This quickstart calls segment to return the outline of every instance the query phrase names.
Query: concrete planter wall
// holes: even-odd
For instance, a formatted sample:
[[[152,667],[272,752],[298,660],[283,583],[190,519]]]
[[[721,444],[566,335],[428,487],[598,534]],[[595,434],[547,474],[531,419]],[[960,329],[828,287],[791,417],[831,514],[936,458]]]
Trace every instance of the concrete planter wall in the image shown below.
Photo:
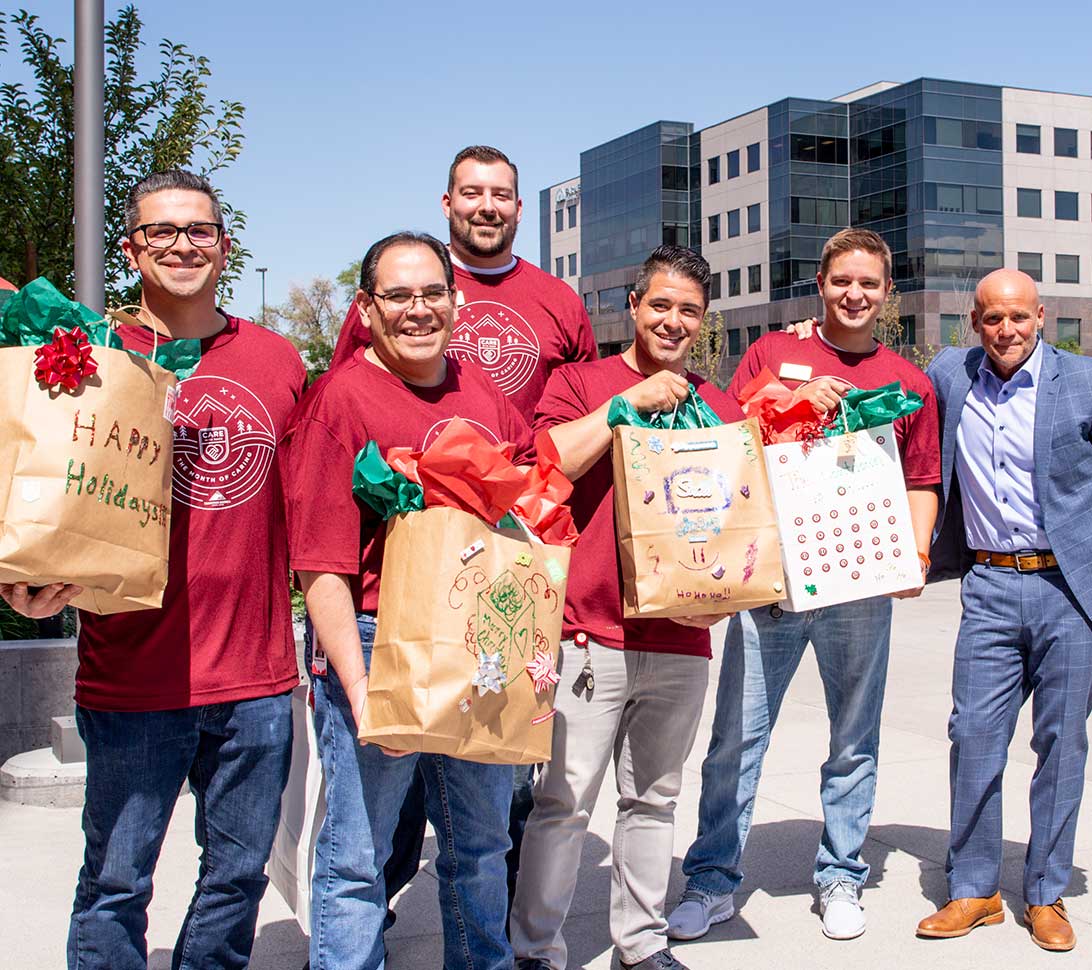
[[[51,717],[72,715],[74,708],[74,681],[77,663],[76,638],[0,641],[0,765],[13,755],[50,745]]]

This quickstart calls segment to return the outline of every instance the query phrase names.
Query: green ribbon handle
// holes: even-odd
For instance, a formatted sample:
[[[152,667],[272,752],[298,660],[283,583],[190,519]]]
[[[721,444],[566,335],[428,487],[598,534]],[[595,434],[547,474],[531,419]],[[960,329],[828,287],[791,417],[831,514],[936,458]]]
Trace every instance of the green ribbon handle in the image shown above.
[[[608,425],[612,428],[619,426],[633,426],[665,431],[674,430],[692,430],[708,427],[720,426],[724,423],[700,396],[696,391],[693,385],[689,384],[689,394],[686,400],[679,403],[674,411],[658,412],[648,416],[643,415],[621,395],[612,398],[608,412]]]
[[[352,493],[372,508],[385,520],[399,513],[424,510],[425,505],[422,487],[391,467],[383,458],[376,443],[370,440],[358,454],[354,461],[352,480]]]
[[[861,389],[850,390],[843,399],[839,412],[832,425],[824,429],[825,436],[832,437],[889,424],[920,409],[923,405],[923,399],[915,392],[903,392],[898,381],[879,388],[867,390]]]

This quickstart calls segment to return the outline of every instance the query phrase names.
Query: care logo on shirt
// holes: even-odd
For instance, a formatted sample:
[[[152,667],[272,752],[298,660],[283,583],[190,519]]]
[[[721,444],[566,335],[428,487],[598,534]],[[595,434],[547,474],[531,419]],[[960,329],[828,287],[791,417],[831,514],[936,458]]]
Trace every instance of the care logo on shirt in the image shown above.
[[[235,381],[210,375],[194,375],[179,384],[174,436],[173,499],[187,506],[208,510],[228,509],[243,504],[259,492],[267,479],[275,451],[274,426],[267,409],[253,392]]]
[[[539,340],[533,329],[519,313],[508,306],[492,301],[474,301],[459,308],[451,341],[447,352],[458,361],[469,360],[483,367],[505,395],[511,395],[523,389],[537,369],[541,355]]]
[[[421,446],[421,451],[431,445],[445,428],[450,424],[453,418],[445,418],[435,423],[427,432]],[[475,428],[486,440],[494,444],[501,444],[500,439],[494,431],[485,425],[468,418],[461,419]]]

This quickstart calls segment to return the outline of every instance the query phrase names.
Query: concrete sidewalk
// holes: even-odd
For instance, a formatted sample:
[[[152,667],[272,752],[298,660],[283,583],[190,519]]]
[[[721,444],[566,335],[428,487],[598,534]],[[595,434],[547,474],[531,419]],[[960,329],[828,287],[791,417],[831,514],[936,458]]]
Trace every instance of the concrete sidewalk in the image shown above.
[[[917,921],[945,900],[944,864],[948,811],[948,747],[946,725],[949,712],[952,649],[959,617],[958,585],[951,581],[929,588],[920,600],[896,602],[892,655],[886,697],[877,805],[864,855],[873,870],[863,896],[869,931],[857,941],[834,943],[821,935],[810,873],[821,827],[817,769],[826,756],[827,732],[823,694],[813,657],[809,651],[785,701],[767,760],[745,859],[747,878],[737,899],[738,915],[699,941],[674,947],[677,957],[695,970],[746,968],[980,968],[1016,964],[1029,968],[1086,965],[1092,950],[1092,896],[1088,892],[1086,869],[1092,861],[1092,801],[1088,802],[1078,830],[1075,871],[1066,899],[1080,943],[1070,955],[1047,954],[1032,944],[1020,921],[1022,860],[1028,832],[1028,788],[1035,761],[1029,746],[1030,705],[1023,711],[1005,779],[1005,923],[951,941],[921,941],[912,935]],[[68,915],[82,850],[79,810],[27,808],[0,801],[0,855],[4,860],[0,889],[0,965],[27,970],[63,968]],[[612,965],[607,923],[610,844],[614,813],[613,780],[608,774],[586,842],[577,893],[566,928],[571,966],[605,970]],[[192,838],[193,802],[189,795],[181,797],[158,868],[148,934],[151,968],[169,968],[171,947],[192,891],[198,857]],[[391,970],[437,970],[442,963],[434,869],[431,862],[397,901],[398,922],[388,936]],[[281,898],[271,889],[263,902],[252,966],[258,970],[298,970],[306,960],[307,942]],[[680,862],[696,829],[701,763],[708,741],[718,665],[715,659],[706,706],[678,808],[675,864],[669,907],[682,889]],[[435,854],[431,839],[425,856]]]

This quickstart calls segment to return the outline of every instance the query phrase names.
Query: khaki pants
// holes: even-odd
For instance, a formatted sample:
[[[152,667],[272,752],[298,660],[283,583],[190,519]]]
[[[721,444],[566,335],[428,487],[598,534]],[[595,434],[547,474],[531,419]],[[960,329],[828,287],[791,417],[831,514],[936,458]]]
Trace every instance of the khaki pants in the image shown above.
[[[606,770],[613,755],[619,799],[613,842],[610,924],[612,939],[623,963],[637,963],[667,945],[664,905],[674,848],[674,813],[684,765],[696,735],[708,678],[708,661],[700,657],[617,650],[589,641],[595,684],[592,698],[574,696],[571,687],[585,663],[585,650],[566,640],[561,645],[552,756],[535,785],[535,806],[526,826],[510,928],[516,958],[538,958],[557,970],[564,970],[568,954],[561,930],[575,890],[585,832]]]

